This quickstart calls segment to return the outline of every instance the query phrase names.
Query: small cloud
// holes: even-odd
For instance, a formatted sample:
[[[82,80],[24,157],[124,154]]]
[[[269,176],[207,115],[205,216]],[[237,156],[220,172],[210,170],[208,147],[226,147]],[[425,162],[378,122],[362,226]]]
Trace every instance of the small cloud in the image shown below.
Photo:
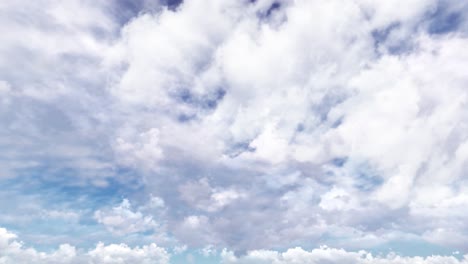
[[[126,199],[124,199],[121,204],[109,210],[98,210],[94,213],[94,217],[97,221],[105,226],[109,231],[118,235],[125,235],[127,234],[145,232],[154,230],[158,225],[152,216],[144,215],[139,211],[133,211],[130,202]]]

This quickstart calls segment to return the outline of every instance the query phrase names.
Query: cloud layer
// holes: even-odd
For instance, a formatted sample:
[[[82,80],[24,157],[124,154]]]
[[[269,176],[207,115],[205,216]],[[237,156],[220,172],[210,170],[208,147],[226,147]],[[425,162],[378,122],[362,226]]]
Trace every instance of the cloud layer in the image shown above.
[[[386,251],[397,245],[423,245],[425,254],[456,251],[467,252],[468,182],[465,174],[468,164],[467,110],[468,60],[468,4],[450,0],[419,0],[383,2],[364,0],[311,0],[280,1],[266,0],[109,1],[105,3],[83,0],[67,1],[43,0],[32,3],[25,1],[5,1],[0,4],[0,30],[4,32],[0,46],[0,156],[0,198],[0,226],[22,231],[26,242],[59,250],[50,254],[22,248],[11,233],[3,229],[4,245],[17,257],[24,255],[53,262],[56,256],[84,257],[89,261],[106,262],[99,256],[121,252],[144,263],[146,256],[167,264],[168,253],[151,242],[169,248],[225,250],[223,257],[226,263],[248,263],[262,260],[268,263],[314,263],[330,253],[330,264],[347,258],[352,263],[463,263],[451,257],[417,258],[374,257],[370,259],[355,250]],[[345,250],[319,249],[310,252],[294,249],[279,253],[267,249],[314,248],[322,244]],[[96,248],[84,252],[74,248]]]
[[[132,248],[124,244],[111,244],[106,246],[102,243],[98,243],[95,248],[86,252],[80,251],[68,244],[61,244],[58,249],[50,253],[41,252],[31,248],[25,248],[22,243],[16,240],[17,236],[4,228],[0,228],[0,263],[8,264],[13,263],[95,263],[142,263],[140,264],[151,263],[164,264],[169,263],[170,256],[166,250],[153,244]]]
[[[328,263],[332,264],[337,263],[368,264],[430,264],[428,263],[435,264],[443,263],[452,264],[467,263],[468,260],[466,255],[463,260],[459,260],[453,257],[431,256],[426,258],[418,257],[403,257],[391,254],[387,256],[373,256],[369,253],[364,251],[354,252],[347,252],[346,250],[323,247],[310,251],[306,251],[300,248],[293,248],[283,252],[260,250],[262,251],[254,251],[250,252],[245,256],[238,258],[228,251],[223,251],[222,254],[223,259],[221,263],[233,263],[246,264],[250,263],[281,264],[306,263],[314,264],[317,263]]]
[[[143,264],[147,263],[160,264],[169,263],[170,255],[165,249],[159,247],[154,244],[147,245],[140,247],[131,248],[124,244],[113,244],[105,246],[103,243],[98,243],[95,248],[85,252],[67,244],[60,245],[58,249],[50,253],[40,252],[32,248],[25,248],[22,243],[16,240],[17,236],[4,228],[0,228],[0,263],[8,264],[13,263],[85,263],[96,264],[106,263],[110,264],[125,263],[136,263]],[[468,255],[461,260],[451,256],[432,256],[424,258],[420,257],[402,257],[394,254],[390,254],[386,256],[375,256],[365,251],[353,252],[349,252],[342,249],[334,249],[323,246],[311,251],[306,251],[299,247],[289,249],[284,252],[262,250],[250,251],[245,255],[237,258],[232,252],[225,249],[220,253],[221,263],[226,264],[236,264],[259,263],[271,264],[316,263],[331,263],[376,264],[404,264],[408,263],[427,264],[459,264],[468,263]],[[205,249],[203,254],[208,255],[212,253]]]

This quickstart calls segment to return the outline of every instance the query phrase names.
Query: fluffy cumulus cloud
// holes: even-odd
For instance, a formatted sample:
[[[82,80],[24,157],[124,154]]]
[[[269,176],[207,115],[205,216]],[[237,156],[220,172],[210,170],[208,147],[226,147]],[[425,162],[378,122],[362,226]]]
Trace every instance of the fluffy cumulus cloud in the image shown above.
[[[350,252],[340,249],[336,249],[324,247],[320,247],[311,251],[307,251],[300,248],[291,248],[284,252],[262,250],[252,251],[240,258],[235,257],[233,253],[225,250],[221,253],[222,257],[222,263],[229,264],[233,264],[237,263],[242,264],[255,263],[276,264],[311,263],[309,264],[327,263],[331,264],[338,263],[367,264],[443,264],[460,264],[468,262],[468,256],[465,256],[461,261],[453,257],[431,256],[425,258],[421,257],[402,257],[397,255],[391,254],[387,256],[374,256],[366,251]]]
[[[124,244],[111,244],[107,246],[99,242],[96,247],[85,252],[67,244],[60,245],[58,249],[52,252],[41,252],[34,249],[24,247],[21,241],[17,241],[17,236],[4,228],[0,228],[0,263],[8,264],[13,263],[91,263],[110,263],[137,263],[141,264],[150,263],[165,264],[170,263],[170,254],[164,249],[153,244],[132,248]],[[425,264],[461,264],[468,263],[468,256],[458,259],[452,256],[407,257],[402,257],[392,253],[385,256],[375,256],[365,251],[354,252],[322,246],[309,252],[299,247],[289,249],[284,252],[265,250],[250,251],[244,255],[237,258],[233,252],[223,249],[220,254],[220,263],[229,264],[263,263],[268,264],[319,263],[387,264],[404,264],[408,263]],[[201,250],[205,258],[216,253],[212,245],[208,245]]]
[[[384,1],[356,0],[224,0],[156,0],[68,1],[42,0],[33,2],[5,0],[0,5],[0,144],[0,205],[0,225],[20,231],[26,242],[40,247],[61,246],[53,254],[23,247],[10,232],[3,230],[5,253],[1,258],[38,258],[52,264],[56,258],[85,259],[96,263],[169,261],[166,251],[151,242],[208,257],[219,256],[227,263],[465,263],[453,257],[400,257],[367,254],[407,247],[412,255],[458,251],[468,253],[468,183],[465,172],[468,167],[468,74],[468,3],[452,0],[404,0]],[[322,244],[345,250],[324,248],[308,251],[293,247],[315,248]],[[293,248],[284,252],[265,250]]]
[[[28,248],[24,247],[21,241],[16,240],[17,236],[4,228],[0,228],[0,263],[4,264],[23,263],[69,263],[71,264],[86,263],[94,264],[103,263],[115,264],[120,263],[147,263],[168,264],[170,256],[166,250],[153,244],[132,248],[124,244],[111,244],[106,246],[102,243],[98,243],[95,248],[85,252],[74,247],[68,244],[61,244],[58,249],[52,252],[44,252],[38,251],[32,248]]]
[[[118,234],[125,234],[149,231],[153,229],[157,226],[157,223],[153,220],[152,216],[145,216],[139,211],[133,213],[130,202],[125,198],[120,205],[112,208],[113,209],[107,211],[97,210],[94,214],[95,219],[100,223],[104,225],[112,232]]]

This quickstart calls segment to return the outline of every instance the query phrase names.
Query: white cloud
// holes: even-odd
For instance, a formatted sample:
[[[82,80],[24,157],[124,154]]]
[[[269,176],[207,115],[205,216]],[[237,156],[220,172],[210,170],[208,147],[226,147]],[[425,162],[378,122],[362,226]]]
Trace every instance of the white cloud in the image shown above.
[[[123,244],[115,244],[105,245],[99,242],[95,248],[85,251],[66,244],[60,245],[57,250],[46,252],[37,251],[36,249],[24,247],[23,243],[17,240],[17,236],[4,228],[0,228],[0,263],[5,264],[40,263],[67,263],[71,264],[86,263],[93,263],[98,264],[107,263],[111,264],[124,263],[146,264],[144,263],[165,264],[170,263],[170,255],[165,249],[153,244],[133,248]],[[382,264],[461,264],[468,263],[468,255],[464,255],[460,260],[452,256],[440,256],[436,255],[425,257],[406,257],[391,253],[385,256],[377,256],[365,251],[354,252],[324,246],[308,251],[298,247],[289,249],[283,252],[264,250],[249,251],[245,255],[237,256],[231,251],[224,249],[219,254],[222,264],[232,264],[263,263],[268,264],[323,263]],[[201,250],[202,254],[209,256],[218,255],[213,247],[207,246]]]
[[[119,235],[123,235],[140,232],[150,231],[155,229],[158,225],[152,216],[146,215],[139,211],[133,211],[130,202],[125,198],[120,205],[114,207],[110,210],[98,210],[94,213],[94,217],[98,222],[102,224],[111,232]]]
[[[42,210],[40,213],[41,217],[47,219],[61,219],[74,222],[78,221],[81,217],[80,212],[69,211],[63,210]]]
[[[124,244],[115,244],[105,245],[99,242],[95,248],[85,251],[66,244],[59,245],[58,249],[47,253],[24,247],[23,243],[18,241],[16,235],[3,228],[0,228],[0,263],[5,264],[40,263],[67,263],[71,264],[86,263],[100,264],[105,263],[113,264],[122,263],[130,263],[143,264],[147,263],[164,264],[170,263],[170,255],[165,249],[153,244],[132,248]],[[238,257],[231,251],[224,249],[219,255],[223,264],[245,264],[249,263],[282,264],[305,263],[331,263],[376,264],[457,264],[468,263],[468,256],[464,256],[461,260],[451,256],[439,256],[435,255],[427,257],[406,257],[391,253],[386,256],[374,256],[370,253],[365,251],[354,252],[322,246],[322,247],[308,251],[298,247],[289,249],[284,252],[261,250],[250,251],[246,254]],[[210,245],[201,250],[203,255],[210,256],[217,255],[216,250]]]
[[[463,104],[466,93],[463,87],[468,81],[461,73],[459,67],[465,59],[457,55],[468,42],[464,39],[456,38],[435,40],[422,35],[419,42],[420,48],[416,53],[401,57],[388,56],[381,59],[368,69],[363,71],[352,80],[351,84],[358,93],[334,110],[344,116],[343,124],[330,133],[338,133],[347,150],[344,155],[365,159],[376,167],[387,180],[375,194],[375,199],[396,209],[408,204],[413,191],[435,180],[442,189],[451,184],[461,176],[458,166],[465,166],[457,162],[457,153],[461,153],[465,139],[459,135],[463,126],[456,123],[466,115]],[[460,148],[453,147],[449,142],[455,140],[460,144]],[[454,157],[453,161],[444,161],[449,157]],[[400,194],[395,196],[395,191]]]
[[[209,245],[205,246],[205,247],[201,249],[201,252],[203,256],[208,257],[217,255],[217,251],[215,247],[212,245]]]
[[[147,246],[131,248],[124,244],[114,244],[106,246],[100,242],[96,247],[96,248],[88,252],[90,263],[132,263],[151,264],[149,263],[164,264],[169,263],[169,255],[165,249],[159,247],[154,244],[147,245]]]
[[[80,71],[73,71],[74,77],[86,79],[91,82],[96,80],[97,65],[89,62],[95,59],[99,60],[104,51],[108,47],[107,43],[117,29],[117,23],[108,15],[104,11],[107,6],[90,1],[73,0],[62,3],[55,1],[42,0],[32,3],[22,1],[8,1],[0,6],[0,11],[3,15],[0,19],[0,28],[2,32],[9,32],[4,35],[0,50],[3,56],[0,60],[0,68],[10,80],[15,82],[15,91],[23,96],[40,100],[51,101],[74,92],[69,86],[73,82],[69,66],[80,66]],[[101,32],[100,39],[96,35],[97,30]],[[87,88],[81,87],[84,92]]]
[[[336,249],[323,247],[309,251],[304,250],[298,247],[289,249],[285,252],[281,252],[264,250],[257,250],[248,252],[245,256],[237,257],[230,251],[224,250],[222,254],[222,264],[242,264],[253,263],[258,264],[262,263],[267,264],[290,264],[307,263],[314,264],[323,263],[336,264],[340,263],[361,264],[457,264],[468,263],[468,255],[461,260],[451,256],[430,256],[425,258],[419,257],[404,257],[394,254],[390,254],[386,256],[375,256],[365,251],[353,252],[349,252],[342,249]]]
[[[354,203],[356,203],[355,198],[352,194],[348,193],[346,190],[334,187],[329,191],[321,196],[321,201],[319,206],[325,210],[331,211],[336,210],[351,210],[359,206]]]
[[[122,41],[116,45],[113,53],[109,54],[107,64],[111,67],[118,66],[122,63],[126,63],[129,67],[122,77],[111,89],[119,99],[129,102],[142,103],[146,105],[152,105],[156,108],[166,106],[171,102],[167,92],[192,86],[197,87],[196,83],[203,80],[203,74],[200,79],[196,76],[200,66],[207,63],[218,44],[229,28],[230,20],[222,15],[232,16],[227,12],[223,10],[226,6],[233,5],[227,2],[223,4],[215,1],[206,2],[196,1],[189,1],[183,5],[182,9],[177,12],[166,11],[155,15],[145,14],[130,22],[123,30]],[[208,11],[212,16],[205,16]]]
[[[211,221],[207,216],[203,215],[189,215],[175,225],[178,227],[173,230],[174,234],[182,241],[188,244],[191,248],[195,247],[204,247],[207,245],[215,245],[220,243],[219,239],[217,235],[214,231]]]
[[[123,165],[147,168],[153,169],[158,167],[158,161],[162,160],[163,154],[159,141],[160,141],[159,130],[155,128],[153,128],[145,132],[141,133],[133,139],[127,140],[119,137],[114,147],[116,154]]]
[[[55,263],[59,264],[66,263],[72,264],[85,263],[94,263],[98,264],[105,263],[113,264],[122,263],[132,263],[141,264],[150,263],[165,264],[169,263],[170,256],[164,249],[152,244],[141,247],[132,248],[124,244],[111,244],[106,246],[102,243],[97,244],[95,248],[85,252],[67,244],[61,244],[57,250],[47,253],[38,251],[33,248],[24,248],[23,243],[16,240],[17,236],[4,228],[0,228],[0,263],[4,264],[43,263]]]
[[[181,246],[175,246],[173,249],[173,253],[177,255],[177,254],[181,254],[185,252],[186,250],[187,252],[187,247],[188,249],[187,245],[183,245]]]
[[[234,188],[223,188],[211,187],[208,181],[205,177],[196,182],[189,182],[184,184],[179,187],[179,191],[181,194],[181,198],[192,206],[201,210],[209,212],[214,212],[218,211],[231,204],[239,200],[246,198],[246,193],[242,191],[237,190]]]

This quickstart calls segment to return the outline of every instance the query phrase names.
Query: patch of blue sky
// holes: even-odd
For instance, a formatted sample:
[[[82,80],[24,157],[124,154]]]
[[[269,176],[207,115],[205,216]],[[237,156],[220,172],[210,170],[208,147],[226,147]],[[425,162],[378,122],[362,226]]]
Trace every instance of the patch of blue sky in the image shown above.
[[[165,0],[157,1],[135,0],[113,0],[112,10],[109,10],[118,22],[122,25],[126,24],[128,21],[142,13],[155,11],[159,4],[166,7],[170,10],[175,11],[183,2],[183,0]]]
[[[162,3],[168,7],[168,8],[173,10],[179,7],[183,2],[183,0],[163,0]]]
[[[395,34],[396,31],[401,30],[401,24],[397,22],[391,24],[384,28],[375,29],[371,33],[374,43],[374,49],[378,57],[386,53],[393,55],[397,55],[409,53],[413,50],[414,46],[411,38],[399,37],[395,38],[391,37],[391,34]],[[411,29],[416,32],[416,28]]]
[[[331,124],[331,128],[336,128],[340,126],[343,122],[343,117],[341,117],[337,119]]]
[[[332,127],[336,127],[340,125],[342,121],[342,117],[336,118],[331,119],[330,113],[334,107],[338,105],[346,100],[348,95],[345,94],[339,91],[341,89],[329,89],[327,93],[318,104],[313,106],[312,110],[315,114],[321,123],[326,123]]]
[[[384,180],[379,174],[377,170],[368,163],[364,161],[358,161],[351,159],[348,157],[335,157],[329,161],[330,166],[326,172],[330,176],[339,175],[343,172],[348,172],[344,175],[347,177],[352,177],[354,182],[353,187],[360,191],[365,192],[371,191],[383,184]]]
[[[337,157],[333,159],[332,158],[331,162],[334,166],[339,167],[343,167],[347,161],[348,159],[348,157]]]
[[[188,114],[182,113],[177,116],[177,121],[179,121],[181,123],[186,123],[197,119],[197,116],[194,114]]]
[[[39,183],[39,192],[47,191],[58,197],[62,197],[63,199],[68,201],[72,200],[73,201],[78,198],[83,198],[88,202],[84,207],[94,209],[98,206],[111,204],[115,204],[121,201],[123,197],[128,197],[137,192],[142,190],[143,188],[136,177],[133,177],[133,180],[129,179],[125,182],[123,182],[113,177],[106,179],[107,185],[105,186],[95,186],[91,185],[81,186],[74,186],[59,184],[44,182]],[[125,175],[124,173],[119,176]]]
[[[234,158],[240,155],[245,152],[255,152],[256,150],[255,148],[250,146],[250,141],[243,141],[245,142],[240,142],[232,144],[227,151],[227,155],[232,158]]]
[[[145,5],[145,0],[114,0],[110,10],[109,11],[116,21],[121,25],[128,23],[132,19],[137,16],[141,13],[144,12],[147,7]]]
[[[376,29],[371,32],[371,34],[374,40],[374,44],[376,44],[384,42],[387,38],[392,30],[397,28],[401,25],[398,23],[393,23],[388,26],[382,29]]]
[[[410,29],[416,34],[418,30],[423,30],[435,35],[441,34],[445,34],[458,31],[465,19],[465,14],[468,13],[468,5],[464,4],[455,3],[448,1],[439,1],[437,7],[432,11],[427,13],[418,24]],[[398,22],[395,22],[384,28],[375,29],[371,34],[374,42],[374,47],[378,56],[382,55],[382,50],[384,50],[390,54],[395,55],[403,54],[413,51],[414,46],[411,38],[404,37],[402,38],[392,38],[390,35],[399,30],[402,25]]]
[[[169,95],[179,104],[182,104],[188,106],[192,109],[190,113],[177,113],[177,121],[184,123],[199,119],[200,112],[209,112],[217,108],[218,104],[222,101],[226,93],[226,90],[220,88],[210,93],[203,95],[197,95],[193,93],[188,89],[181,89],[173,92]]]
[[[468,6],[464,5],[456,4],[451,4],[447,1],[439,1],[438,5],[434,12],[429,13],[426,17],[428,24],[427,31],[431,34],[444,34],[452,32],[457,31],[462,23],[464,18],[464,13],[468,12]]]
[[[218,104],[224,97],[226,93],[226,90],[219,88],[213,92],[205,95],[197,95],[193,93],[190,89],[181,89],[173,93],[172,96],[177,102],[189,105],[193,107],[202,109],[211,110],[216,108]]]
[[[350,171],[350,175],[348,175],[354,179],[354,188],[364,192],[372,191],[379,186],[383,184],[384,180],[379,174],[379,173],[372,165],[365,161],[346,160],[345,167],[346,165],[346,169]]]
[[[393,23],[388,26],[384,28],[372,30],[371,34],[374,41],[374,47],[377,49],[379,45],[385,42],[389,36],[389,35],[393,29],[394,30],[401,26],[400,25],[399,23]]]
[[[17,177],[3,180],[0,183],[0,197],[4,197],[0,203],[2,204],[2,211],[0,214],[20,217],[22,215],[26,214],[32,210],[37,214],[31,215],[38,219],[30,219],[32,223],[19,221],[8,221],[8,219],[0,216],[0,225],[13,230],[21,230],[22,233],[29,233],[37,235],[42,234],[47,234],[51,236],[61,236],[66,235],[72,237],[80,236],[82,237],[102,229],[93,218],[93,212],[100,208],[114,206],[120,203],[123,198],[131,197],[134,193],[138,193],[143,188],[137,184],[129,184],[113,178],[108,178],[106,186],[80,185],[71,185],[70,183],[75,175],[62,175],[63,179],[57,180],[46,179],[40,175],[48,171],[36,170],[38,171],[29,171],[29,175],[21,175]],[[70,213],[79,213],[76,219],[63,218],[57,217],[48,217],[47,214],[39,215],[43,212],[52,211]],[[125,175],[125,168],[120,172]]]
[[[256,14],[259,20],[263,21],[267,21],[271,19],[274,15],[282,9],[283,5],[281,2],[282,1],[273,1],[267,6],[266,6],[257,12]],[[249,2],[250,4],[254,4],[258,1],[254,0],[250,0]]]
[[[273,12],[274,12],[280,9],[282,5],[281,4],[280,2],[273,2],[269,7],[265,13],[265,15],[267,18],[271,16]]]
[[[356,174],[354,187],[362,191],[366,192],[374,190],[376,188],[384,183],[384,182],[383,178],[378,176],[379,175],[372,171],[361,171]]]

